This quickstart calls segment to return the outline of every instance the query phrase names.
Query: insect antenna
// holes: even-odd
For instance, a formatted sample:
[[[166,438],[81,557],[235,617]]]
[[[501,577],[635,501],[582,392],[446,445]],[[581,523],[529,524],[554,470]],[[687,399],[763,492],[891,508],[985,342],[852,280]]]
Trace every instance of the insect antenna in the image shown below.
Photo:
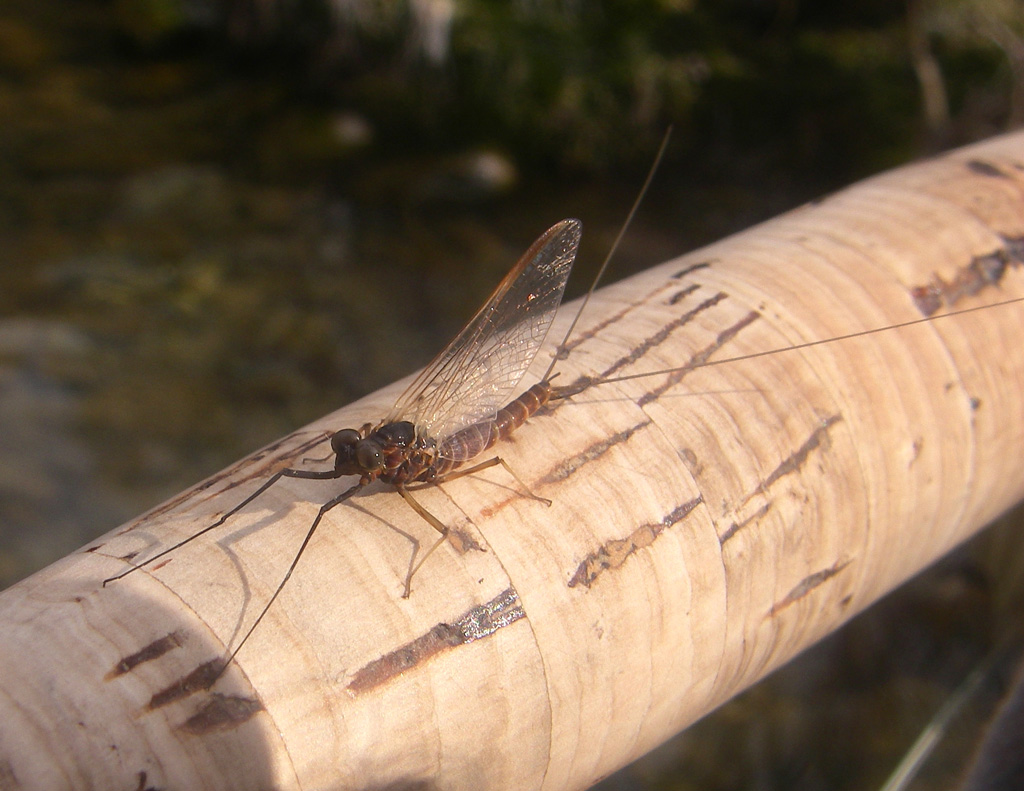
[[[552,378],[552,373],[556,364],[567,356],[566,345],[590,299],[618,248],[649,188],[664,156],[674,127],[668,126],[658,151],[642,186],[617,234],[580,306],[572,320],[561,343],[556,348],[552,360],[541,381],[546,382]]]

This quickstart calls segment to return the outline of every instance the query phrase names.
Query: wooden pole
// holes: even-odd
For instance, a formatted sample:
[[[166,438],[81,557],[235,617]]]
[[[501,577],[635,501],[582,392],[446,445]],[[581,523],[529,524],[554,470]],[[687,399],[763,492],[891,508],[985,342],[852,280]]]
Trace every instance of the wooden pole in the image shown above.
[[[330,513],[279,599],[229,669],[210,686],[218,660],[239,639],[274,589],[319,505],[351,482],[283,480],[221,528],[114,584],[100,582],[209,524],[282,465],[326,466],[325,432],[382,418],[401,384],[365,398],[262,451],[0,594],[0,788],[301,788],[578,789],[632,760],[762,677],[954,546],[1024,496],[1024,359],[1020,305],[1009,305],[798,351],[590,388],[533,418],[499,449],[502,457],[550,507],[524,497],[500,466],[417,495],[454,533],[414,578],[411,598],[400,598],[410,546],[398,529],[429,543],[434,533],[392,490],[373,488]],[[573,341],[558,384],[585,374],[622,375],[759,352],[1024,296],[1024,134],[1018,132],[886,174],[598,292]],[[550,338],[570,321],[571,304],[560,314]]]

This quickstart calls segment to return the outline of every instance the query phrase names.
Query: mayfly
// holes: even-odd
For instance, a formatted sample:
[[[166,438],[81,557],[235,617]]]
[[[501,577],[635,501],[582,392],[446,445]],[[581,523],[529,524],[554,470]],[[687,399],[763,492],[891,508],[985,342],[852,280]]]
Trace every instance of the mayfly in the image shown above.
[[[287,572],[266,607],[277,597],[324,516],[374,481],[389,483],[442,536],[417,564],[418,547],[416,540],[404,583],[403,597],[409,597],[413,574],[447,534],[447,528],[414,499],[406,486],[417,483],[440,483],[500,464],[516,477],[498,456],[469,467],[462,467],[507,437],[549,400],[552,390],[548,377],[510,401],[518,383],[540,349],[560,303],[581,237],[581,222],[568,218],[551,227],[526,251],[467,325],[407,388],[381,422],[335,431],[329,440],[335,463],[330,470],[282,469],[208,527],[147,560],[144,566],[221,525],[284,477],[323,480],[358,475],[358,482],[321,506]],[[135,566],[104,582],[120,579],[139,567]]]
[[[550,504],[549,500],[534,495],[499,456],[463,467],[507,437],[557,394],[551,384],[557,353],[542,380],[511,400],[518,384],[542,346],[560,304],[581,237],[582,223],[568,218],[551,227],[530,246],[467,325],[408,386],[384,420],[334,432],[329,440],[335,463],[330,470],[281,469],[212,524],[134,567],[104,581],[105,585],[151,563],[221,525],[283,478],[326,480],[358,475],[356,483],[321,506],[283,577],[253,623],[221,667],[230,663],[280,594],[325,515],[376,480],[392,485],[411,507],[441,535],[418,561],[419,542],[406,534],[413,547],[404,582],[403,599],[410,595],[412,578],[430,554],[447,538],[448,528],[416,500],[407,487],[411,484],[438,484],[501,464],[531,498]],[[600,279],[643,197],[668,144],[667,134],[648,176],[594,282]],[[574,320],[566,333],[566,341],[576,325]]]
[[[481,308],[445,349],[416,377],[383,420],[333,432],[329,440],[334,459],[332,470],[282,469],[270,476],[262,485],[209,526],[106,581],[105,585],[149,564],[223,524],[283,478],[326,480],[358,475],[357,482],[320,506],[287,570],[263,608],[222,666],[228,665],[260,623],[285,586],[325,515],[376,480],[392,485],[411,507],[441,535],[420,557],[418,540],[402,532],[414,545],[404,579],[403,598],[410,595],[412,578],[430,555],[446,539],[449,529],[411,495],[409,484],[438,484],[501,464],[529,497],[551,503],[533,494],[500,457],[468,464],[511,434],[549,401],[570,397],[594,385],[675,372],[677,368],[599,379],[583,377],[567,387],[553,387],[554,370],[578,321],[641,202],[667,145],[667,135],[638,197],[541,380],[514,399],[516,387],[543,345],[561,300],[583,231],[579,220],[569,219],[557,223],[531,245]],[[934,320],[932,317],[739,357],[702,362],[699,367],[718,365],[895,329]],[[945,314],[950,317],[982,308],[970,308]]]

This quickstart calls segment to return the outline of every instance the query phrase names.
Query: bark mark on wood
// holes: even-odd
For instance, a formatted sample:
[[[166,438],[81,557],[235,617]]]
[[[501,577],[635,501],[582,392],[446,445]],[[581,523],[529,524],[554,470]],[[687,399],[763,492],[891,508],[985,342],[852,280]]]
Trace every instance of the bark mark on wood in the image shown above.
[[[737,534],[741,530],[749,524],[762,518],[771,510],[772,504],[769,502],[763,505],[751,515],[745,519],[739,522],[733,522],[719,538],[720,545],[723,545]]]
[[[610,326],[621,321],[636,309],[645,306],[658,297],[658,295],[672,287],[673,283],[663,283],[642,297],[632,301],[619,310],[603,319],[592,327],[579,333],[572,339],[559,349],[559,353],[562,360],[571,351],[585,342],[594,338]]]
[[[151,711],[189,696],[195,693],[209,688],[221,676],[224,663],[222,657],[205,663],[199,666],[189,674],[182,677],[164,689],[154,694],[146,707],[146,711]]]
[[[634,434],[650,425],[652,421],[645,420],[613,435],[607,439],[596,442],[586,448],[582,451],[566,459],[555,468],[540,479],[539,484],[544,485],[555,484],[568,479],[585,465],[599,458],[612,448],[621,443],[628,441]]]
[[[232,729],[245,722],[265,708],[259,700],[235,695],[225,695],[215,692],[198,712],[189,718],[181,725],[181,729],[191,734],[200,736],[213,732],[220,732]]]
[[[719,334],[714,342],[692,356],[686,364],[673,373],[669,375],[664,383],[641,396],[637,403],[641,407],[656,400],[667,391],[679,383],[690,371],[703,366],[711,356],[738,335],[738,333],[758,319],[761,315],[753,310],[740,320]]]
[[[692,284],[678,291],[671,296],[668,301],[667,304],[671,306],[676,304],[692,294],[700,288],[700,284]]]
[[[774,616],[791,605],[803,598],[845,569],[853,561],[848,560],[844,561],[838,561],[830,567],[814,573],[806,577],[791,590],[783,599],[772,606],[769,615]]]
[[[601,383],[623,368],[643,358],[646,353],[665,342],[674,331],[688,324],[700,314],[728,298],[727,294],[719,292],[662,327],[657,333],[644,339],[600,373],[592,376],[581,376],[565,387],[560,389],[564,391],[562,398],[584,392],[590,387]],[[693,367],[700,367],[694,364],[695,356],[682,368],[677,381],[681,379]],[[561,408],[559,404],[554,409]]]
[[[910,287],[911,300],[923,316],[931,316],[944,307],[952,307],[961,299],[975,295],[988,288],[995,288],[999,286],[1009,268],[1015,268],[1024,264],[1024,237],[1002,237],[1004,245],[990,253],[972,258],[970,262],[956,271],[952,279],[947,281],[936,273],[927,284]]]
[[[691,265],[679,271],[672,275],[672,279],[680,279],[696,271],[703,269],[710,268],[714,262],[714,258],[713,260],[705,261]]]
[[[664,325],[661,329],[632,348],[602,372],[596,379],[601,380],[607,378],[626,366],[634,363],[643,358],[648,352],[662,344],[677,330],[687,325],[698,316],[726,299],[728,295],[723,292],[718,292],[682,315]]]
[[[607,570],[620,567],[635,552],[652,544],[663,532],[683,519],[704,501],[699,496],[682,504],[664,516],[659,522],[646,524],[639,527],[623,539],[617,539],[607,542],[583,560],[568,583],[568,587],[572,588],[580,585],[589,588],[599,575]]]
[[[138,651],[122,658],[105,677],[108,681],[131,671],[140,664],[157,659],[172,650],[179,647],[184,643],[180,632],[174,631],[152,642]]]
[[[980,159],[971,159],[966,162],[966,168],[975,174],[984,176],[1009,179],[1013,178],[1007,174],[996,165],[988,161]]]
[[[493,599],[470,609],[452,623],[439,623],[425,634],[370,662],[357,671],[347,687],[353,694],[360,694],[383,684],[430,659],[455,647],[487,637],[526,616],[514,587],[510,587]]]
[[[841,415],[837,414],[824,419],[819,426],[803,444],[780,464],[776,468],[756,489],[744,499],[743,506],[759,493],[764,493],[779,480],[784,477],[800,470],[812,452],[821,447],[826,447],[828,441],[830,428],[842,419]]]

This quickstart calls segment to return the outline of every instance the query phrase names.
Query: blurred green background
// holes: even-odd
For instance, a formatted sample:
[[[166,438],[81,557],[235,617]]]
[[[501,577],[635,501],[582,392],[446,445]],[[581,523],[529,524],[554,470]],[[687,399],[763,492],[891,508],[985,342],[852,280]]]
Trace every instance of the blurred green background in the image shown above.
[[[882,169],[1012,128],[1024,121],[1024,8],[1012,0],[815,2],[661,0],[592,2],[444,0],[5,0],[0,21],[0,588],[20,578],[258,447],[421,365],[451,337],[535,236],[564,216],[581,217],[586,233],[571,294],[577,294],[609,245],[669,123],[677,129],[666,161],[615,266],[613,278],[681,253]],[[1013,526],[991,533],[647,760],[606,781],[604,789],[843,789],[875,788],[954,685],[1013,625],[1005,617],[1017,581],[987,560],[1017,556]],[[962,758],[932,770],[939,784],[954,777]]]

